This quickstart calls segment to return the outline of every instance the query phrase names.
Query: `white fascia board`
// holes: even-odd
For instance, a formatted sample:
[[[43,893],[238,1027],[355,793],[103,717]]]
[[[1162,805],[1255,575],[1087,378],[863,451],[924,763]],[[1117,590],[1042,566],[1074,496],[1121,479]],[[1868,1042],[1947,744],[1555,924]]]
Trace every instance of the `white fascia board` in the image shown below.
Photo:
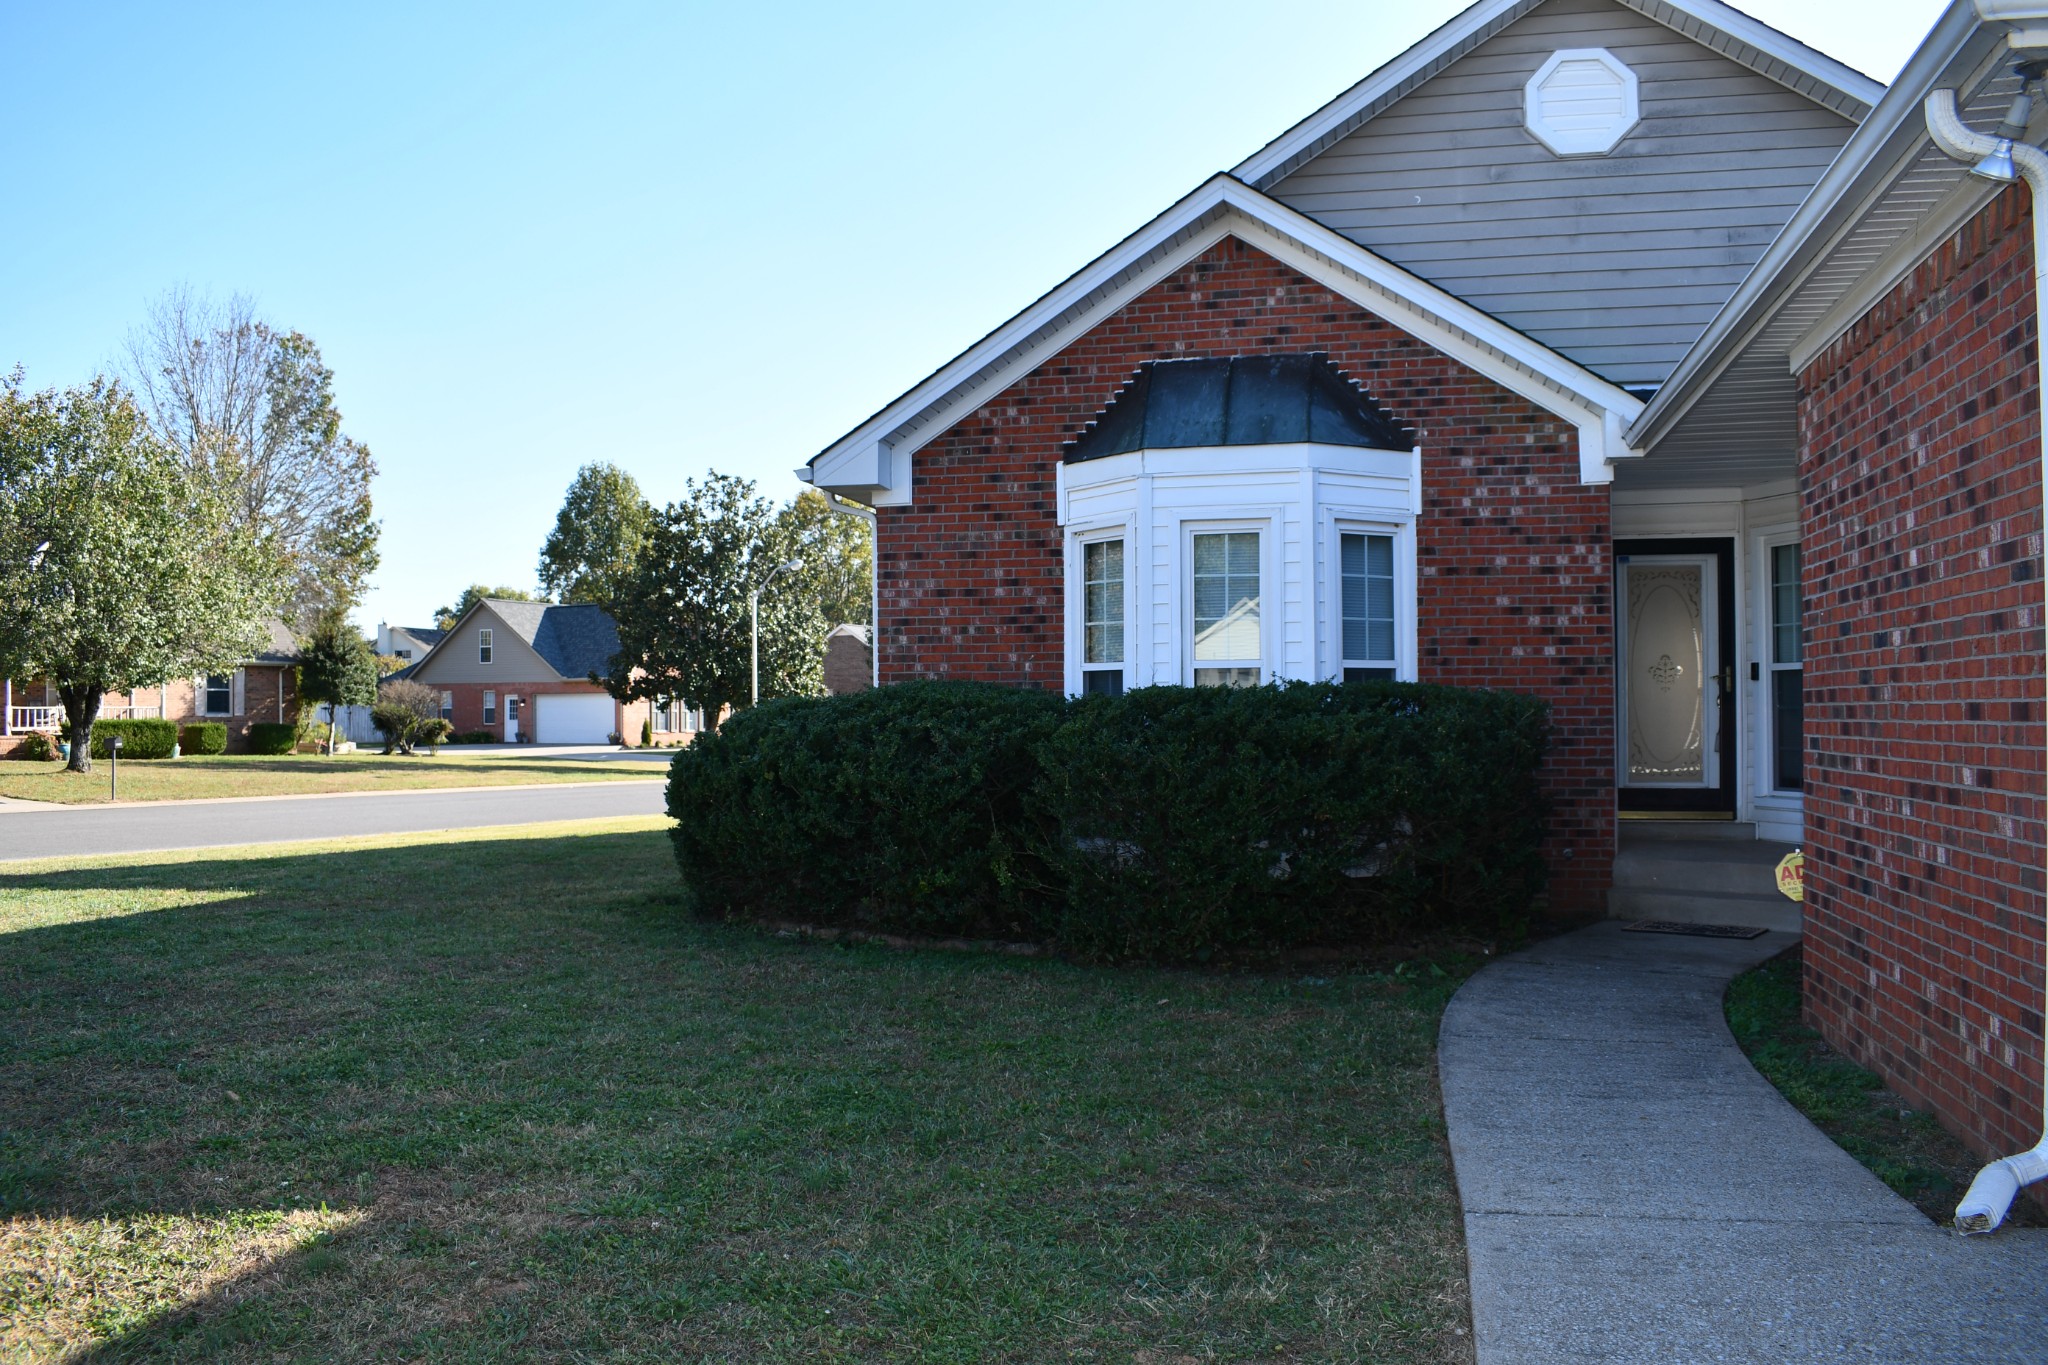
[[[1926,95],[1967,57],[1981,64],[1983,54],[1972,48],[1995,48],[2003,39],[1985,34],[1972,0],[1954,0],[1864,123],[1854,133],[1783,228],[1625,434],[1632,447],[1648,451],[1698,402],[1857,222],[1882,190],[1928,141],[1920,104]],[[1841,211],[1853,198],[1859,201],[1853,213]]]
[[[1295,167],[1296,162],[1345,132],[1367,109],[1399,98],[1536,7],[1534,0],[1481,0],[1306,118],[1234,168],[1235,176],[1262,189]],[[1717,0],[1662,0],[1661,5],[1635,0],[1619,1],[1656,22],[1665,22],[1656,9],[1672,10],[1722,33],[1746,50],[1752,70],[1772,60],[1837,90],[1865,109],[1875,106],[1886,91],[1884,85]]]
[[[1398,97],[1490,35],[1491,30],[1513,22],[1535,7],[1536,0],[1480,0],[1348,89],[1232,169],[1232,175],[1248,183],[1264,187],[1263,182],[1380,101]]]

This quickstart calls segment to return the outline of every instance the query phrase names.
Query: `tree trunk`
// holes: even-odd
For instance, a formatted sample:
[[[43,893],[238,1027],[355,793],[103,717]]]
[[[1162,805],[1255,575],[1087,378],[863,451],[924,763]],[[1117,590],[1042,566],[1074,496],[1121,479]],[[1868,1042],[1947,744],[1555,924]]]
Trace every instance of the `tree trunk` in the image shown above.
[[[90,773],[92,769],[90,752],[92,732],[100,711],[105,689],[95,685],[60,684],[58,690],[64,706],[68,732],[71,742],[71,756],[66,770],[78,773]]]

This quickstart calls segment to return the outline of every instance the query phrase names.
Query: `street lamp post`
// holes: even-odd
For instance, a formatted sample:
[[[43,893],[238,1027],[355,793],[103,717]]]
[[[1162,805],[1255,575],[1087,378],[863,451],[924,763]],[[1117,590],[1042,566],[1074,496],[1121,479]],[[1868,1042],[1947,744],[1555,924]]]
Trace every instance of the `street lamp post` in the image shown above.
[[[802,559],[791,559],[775,566],[761,582],[750,593],[751,643],[751,705],[759,705],[759,642],[758,611],[761,594],[780,572],[797,570],[802,567]]]

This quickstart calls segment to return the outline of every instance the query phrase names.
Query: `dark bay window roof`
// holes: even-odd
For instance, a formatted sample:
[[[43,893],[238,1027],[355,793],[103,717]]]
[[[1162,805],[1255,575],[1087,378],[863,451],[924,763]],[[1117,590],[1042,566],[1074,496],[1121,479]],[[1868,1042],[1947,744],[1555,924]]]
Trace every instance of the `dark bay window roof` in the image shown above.
[[[1414,440],[1374,405],[1370,398],[1319,352],[1147,362],[1080,436],[1064,447],[1064,461],[1073,463],[1144,449],[1312,443],[1405,451],[1413,449]]]

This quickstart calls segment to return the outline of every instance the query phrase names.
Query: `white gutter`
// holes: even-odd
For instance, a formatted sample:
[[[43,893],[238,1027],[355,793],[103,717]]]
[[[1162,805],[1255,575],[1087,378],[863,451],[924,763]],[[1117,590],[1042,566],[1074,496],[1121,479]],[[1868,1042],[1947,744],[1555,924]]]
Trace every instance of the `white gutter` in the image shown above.
[[[2048,153],[2021,141],[1976,132],[1961,121],[1954,90],[1938,89],[1929,94],[1924,104],[1927,127],[1936,145],[1950,158],[1972,165],[1995,152],[2007,152],[2017,175],[2027,183],[2033,201],[2033,257],[2036,292],[2037,334],[2048,321],[2048,214],[2041,211],[2048,202]],[[2043,1137],[2033,1149],[1992,1163],[1978,1173],[1955,1213],[1956,1226],[1965,1233],[1991,1232],[2003,1222],[2020,1188],[2048,1177],[2048,1074],[2044,1074]],[[2048,515],[2048,412],[2042,412],[2042,480],[2044,515]],[[1977,0],[1980,11],[1995,8],[1995,0]],[[2043,1056],[2044,1073],[2048,1073],[2048,1053]],[[2037,344],[2037,372],[2042,358]],[[2037,387],[2037,411],[2041,398]]]

